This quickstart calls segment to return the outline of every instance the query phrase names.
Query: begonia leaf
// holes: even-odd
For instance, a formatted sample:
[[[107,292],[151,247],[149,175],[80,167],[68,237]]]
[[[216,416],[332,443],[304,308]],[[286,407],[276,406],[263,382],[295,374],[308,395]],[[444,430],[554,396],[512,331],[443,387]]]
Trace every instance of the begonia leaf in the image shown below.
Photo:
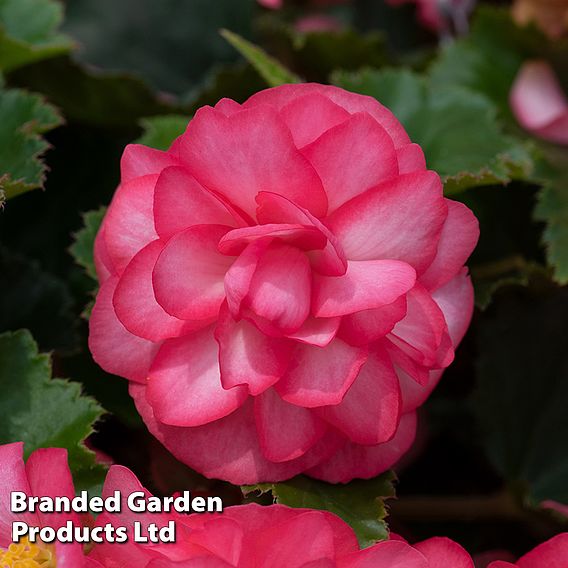
[[[27,64],[67,52],[71,49],[73,44],[69,38],[62,34],[58,30],[63,18],[63,9],[62,4],[53,0],[0,0],[0,71],[8,71]]]
[[[84,226],[74,235],[74,241],[69,250],[77,263],[84,268],[88,276],[97,282],[97,277],[94,260],[94,241],[103,219],[106,212],[106,206],[99,209],[87,212],[83,216],[83,222]]]
[[[568,290],[554,287],[544,279],[535,279],[529,288],[516,287],[498,296],[481,324],[479,339],[478,383],[473,402],[479,425],[485,436],[485,448],[494,466],[517,490],[525,490],[530,501],[538,503],[546,499],[568,504],[568,459],[565,442],[568,437],[568,415],[566,411],[568,362],[565,342],[568,332]]]
[[[427,166],[440,174],[445,184],[445,194],[457,193],[469,187],[508,182],[512,179],[523,179],[531,172],[532,164],[529,152],[519,141],[503,132],[497,120],[496,107],[484,96],[461,88],[439,87],[425,78],[406,70],[388,70],[367,70],[354,74],[339,73],[334,76],[334,83],[352,91],[372,96],[391,109],[403,124],[412,140],[421,145],[427,160]]]
[[[141,125],[144,129],[144,133],[137,141],[137,143],[161,150],[167,150],[173,141],[184,132],[190,119],[188,116],[180,115],[162,115],[164,116],[150,117],[142,120]]]
[[[341,484],[335,485],[301,476],[286,482],[272,484],[268,483],[251,486],[246,486],[242,488],[245,495],[256,492],[265,493],[271,493],[276,503],[298,508],[309,508],[329,511],[339,516],[353,528],[362,547],[367,547],[377,542],[388,538],[388,532],[385,520],[387,513],[384,500],[395,496],[394,483],[396,478],[394,473],[389,471],[371,480],[355,480],[345,485]]]
[[[8,199],[24,192],[43,186],[47,169],[41,158],[49,146],[45,139],[40,135],[62,124],[62,119],[54,107],[46,103],[40,96],[19,90],[5,89],[0,86],[0,190]]]
[[[68,449],[70,466],[74,476],[77,490],[90,488],[100,483],[104,474],[104,468],[96,463],[94,453],[87,449],[83,442],[93,431],[93,426],[104,412],[95,400],[82,395],[80,384],[51,377],[51,363],[48,355],[38,353],[37,346],[28,330],[0,334],[0,382],[2,389],[0,400],[0,444],[24,441],[26,456],[36,449],[44,447],[59,447]]]

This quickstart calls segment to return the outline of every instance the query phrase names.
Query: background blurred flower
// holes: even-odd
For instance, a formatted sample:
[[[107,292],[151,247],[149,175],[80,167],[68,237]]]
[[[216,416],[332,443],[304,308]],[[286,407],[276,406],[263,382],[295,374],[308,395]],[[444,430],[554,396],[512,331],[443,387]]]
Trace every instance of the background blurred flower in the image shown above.
[[[510,98],[511,108],[521,126],[536,136],[549,141],[561,144],[568,144],[568,100],[551,66],[545,60],[533,60],[525,63],[520,70],[512,87]]]
[[[470,320],[473,307],[472,286],[463,265],[478,240],[478,222],[466,206],[443,198],[439,176],[426,170],[424,156],[389,110],[373,99],[328,86],[303,84],[285,86],[260,92],[241,105],[226,99],[200,110],[168,153],[129,145],[122,160],[122,180],[97,237],[95,252],[101,287],[90,321],[90,346],[95,359],[105,370],[131,379],[130,391],[150,431],[180,460],[209,477],[223,478],[238,484],[285,479],[302,472],[333,482],[372,477],[392,466],[409,447],[414,437],[416,408],[424,402],[451,361]]]
[[[568,0],[515,0],[513,7],[513,17],[517,23],[524,25],[534,21],[540,29],[552,38],[557,38],[564,34],[568,29]]]

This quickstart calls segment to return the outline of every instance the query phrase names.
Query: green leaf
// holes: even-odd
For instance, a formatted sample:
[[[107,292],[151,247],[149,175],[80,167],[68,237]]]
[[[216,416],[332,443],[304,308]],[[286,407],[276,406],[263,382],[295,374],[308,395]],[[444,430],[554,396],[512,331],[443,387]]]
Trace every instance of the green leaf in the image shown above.
[[[40,135],[56,127],[62,123],[62,119],[54,107],[46,103],[40,96],[17,90],[7,90],[0,87],[0,191],[4,192],[6,198],[10,198],[35,188],[42,187],[45,179],[46,167],[40,158],[50,146]]]
[[[164,115],[162,116],[152,117],[141,120],[141,125],[144,130],[144,134],[135,142],[161,150],[167,150],[175,139],[181,135],[187,127],[190,117],[182,115]]]
[[[527,491],[529,498],[536,503],[549,499],[568,504],[568,455],[565,450],[568,437],[568,414],[565,409],[568,398],[568,355],[566,349],[566,338],[568,334],[568,289],[552,287],[546,280],[534,281],[530,289],[515,288],[495,298],[493,306],[481,323],[479,342],[479,357],[477,375],[477,389],[473,401],[479,425],[485,435],[485,447],[494,466],[516,490]]]
[[[270,56],[262,49],[234,33],[227,30],[222,30],[221,35],[248,61],[254,67],[267,83],[269,86],[273,87],[289,83],[300,83],[301,79],[283,66],[277,60]]]
[[[57,32],[63,18],[63,9],[61,3],[51,0],[0,0],[0,71],[9,71],[21,66],[69,51],[73,45],[70,39]]]
[[[529,151],[518,140],[504,134],[497,120],[496,107],[484,96],[459,88],[438,87],[426,78],[406,70],[367,70],[354,74],[336,73],[333,78],[335,84],[352,91],[372,96],[391,109],[403,124],[412,140],[421,145],[426,156],[428,167],[438,172],[444,181],[446,194],[453,194],[474,186],[508,183],[512,179],[525,179],[533,168]]]
[[[329,511],[339,516],[353,528],[362,547],[367,547],[377,542],[388,538],[388,532],[385,520],[387,514],[384,501],[395,496],[393,483],[396,478],[394,472],[387,472],[378,477],[370,480],[355,480],[346,485],[340,484],[334,485],[302,476],[293,479],[282,483],[247,486],[242,488],[245,495],[256,492],[261,494],[271,492],[276,503],[298,508],[308,508]]]
[[[94,241],[106,212],[107,207],[100,207],[99,209],[87,212],[83,214],[83,218],[84,226],[74,236],[74,241],[69,250],[77,263],[84,268],[86,272],[93,280],[98,281],[94,260]]]
[[[21,441],[25,443],[26,456],[36,449],[44,447],[59,447],[68,449],[70,466],[74,476],[77,490],[86,489],[100,483],[105,469],[95,461],[95,455],[84,446],[83,442],[93,431],[93,425],[101,416],[104,410],[92,399],[81,395],[80,384],[51,378],[51,365],[49,356],[40,354],[30,332],[24,331],[0,334],[0,383],[2,387],[2,396],[0,400],[0,444]]]

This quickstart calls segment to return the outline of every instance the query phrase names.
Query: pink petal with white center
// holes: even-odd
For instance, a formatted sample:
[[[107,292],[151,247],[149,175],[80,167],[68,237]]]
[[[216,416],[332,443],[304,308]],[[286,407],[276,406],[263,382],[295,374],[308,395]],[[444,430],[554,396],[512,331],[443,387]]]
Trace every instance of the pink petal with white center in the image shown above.
[[[302,326],[309,314],[311,294],[311,271],[309,262],[305,254],[296,248],[283,244],[273,242],[261,256],[256,267],[245,302],[248,308],[279,330],[286,334],[295,332]]]
[[[377,308],[357,312],[343,316],[341,322],[340,337],[352,345],[365,345],[373,342],[389,333],[398,322],[406,315],[407,307],[406,297],[402,296],[390,304]]]
[[[367,361],[361,369],[357,377],[340,404],[321,408],[317,411],[320,416],[343,432],[351,442],[359,444],[370,445],[380,444],[389,441],[395,434],[400,420],[401,398],[400,389],[397,376],[387,355],[384,350],[378,350],[371,353]]]
[[[416,278],[415,270],[409,265],[397,260],[372,260],[370,261],[349,261],[347,271],[344,276],[325,276],[314,274],[313,282],[312,309],[313,314],[318,317],[331,317],[350,314],[364,310],[382,307],[392,303],[407,292],[414,286]]]
[[[136,178],[152,174],[158,174],[165,168],[179,164],[175,156],[171,153],[158,150],[139,144],[130,144],[126,146],[121,159],[121,182],[124,184]]]
[[[215,337],[219,345],[219,363],[221,375],[221,383],[226,390],[239,385],[246,385],[250,394],[254,396],[258,395],[267,389],[280,379],[286,370],[293,345],[289,340],[269,337],[257,329],[257,327],[244,320],[235,321],[231,315],[226,304],[221,307],[217,326],[215,330]]]
[[[121,273],[132,258],[145,246],[159,237],[154,229],[153,210],[153,201],[154,189],[158,175],[147,175],[121,184],[115,194],[104,220],[104,237],[108,256],[115,272]]]
[[[305,472],[309,476],[332,483],[346,483],[355,478],[368,479],[374,477],[392,467],[409,449],[414,441],[416,430],[416,416],[413,412],[402,416],[398,429],[394,437],[386,443],[373,446],[366,446],[348,442],[328,460]]]
[[[155,415],[160,421],[173,426],[195,427],[215,421],[226,416],[241,406],[248,396],[246,387],[240,385],[225,391],[221,383],[218,355],[218,346],[213,336],[212,329],[205,329],[185,337],[166,340],[157,355],[150,370],[146,397],[153,409]]]
[[[475,568],[472,558],[465,550],[465,549],[455,542],[447,538],[435,537],[414,545],[414,548],[422,553],[428,559],[428,568]]]
[[[288,335],[289,338],[304,343],[316,346],[323,347],[327,346],[334,338],[338,331],[341,321],[341,317],[329,318],[322,318],[308,317],[300,329],[294,333]]]
[[[269,190],[288,197],[318,216],[324,215],[327,210],[327,198],[317,174],[309,163],[296,148],[289,130],[274,110],[268,107],[262,107],[240,111],[228,117],[209,107],[203,107],[196,113],[183,137],[181,153],[184,162],[196,179],[206,187],[223,195],[250,216],[254,216],[256,205],[254,199],[259,191]]]
[[[336,338],[327,347],[322,348],[301,344],[297,346],[287,371],[279,382],[275,386],[276,391],[287,402],[308,408],[338,404],[342,401],[347,391],[354,381],[367,358],[366,349],[353,347]]]
[[[333,213],[325,222],[339,240],[349,260],[395,259],[406,262],[415,268],[418,274],[424,271],[431,263],[435,256],[441,232],[447,216],[447,207],[442,194],[442,185],[438,175],[430,171],[424,171],[402,175],[386,182],[356,197]]]
[[[224,254],[231,255],[238,255],[252,242],[260,238],[269,237],[303,250],[323,249],[327,243],[327,239],[323,233],[316,227],[306,225],[277,223],[279,224],[268,224],[236,229],[228,232],[221,240],[219,244],[219,251]]]
[[[418,283],[407,295],[407,315],[395,325],[389,337],[392,342],[419,364],[431,367],[442,366],[447,350],[451,348],[451,343],[444,342],[444,337],[447,333],[447,325],[442,311],[428,291]],[[445,347],[446,352],[440,353],[440,347]]]
[[[337,568],[430,568],[427,560],[423,555],[405,542],[390,540],[377,543],[376,545],[338,560]]]
[[[156,299],[167,313],[180,319],[206,319],[217,316],[219,308],[225,297],[224,276],[234,260],[218,252],[218,242],[230,228],[218,225],[196,225],[172,237],[165,246],[154,267],[152,280]]]
[[[117,317],[127,330],[140,337],[156,342],[172,337],[177,337],[205,327],[210,324],[213,320],[182,320],[168,314],[156,300],[152,283],[152,274],[157,260],[164,246],[164,241],[157,240],[149,244],[136,255],[128,265],[119,280],[113,298],[113,304]]]
[[[257,217],[260,223],[296,223],[317,228],[327,239],[327,243],[323,251],[312,251],[309,256],[313,268],[322,274],[333,276],[343,275],[347,268],[347,262],[343,251],[336,238],[325,225],[307,211],[286,198],[271,192],[262,192],[257,195],[256,200],[258,204]]]
[[[174,427],[158,422],[145,398],[145,388],[140,385],[130,388],[130,393],[149,430],[181,461],[207,477],[224,479],[236,485],[264,482],[275,482],[288,479],[315,465],[333,454],[341,446],[341,438],[332,432],[328,432],[319,442],[300,458],[288,462],[276,463],[270,462],[264,458],[259,444],[254,415],[253,400],[249,399],[241,408],[224,418],[201,427],[193,428]]]
[[[552,67],[545,60],[533,60],[525,63],[517,75],[510,94],[510,102],[513,112],[522,127],[543,139],[560,144],[568,144],[568,98],[564,92]]]
[[[426,162],[424,154],[420,145],[413,143],[398,147],[396,154],[398,163],[399,173],[403,174],[426,170]]]
[[[255,399],[255,411],[256,423],[261,449],[267,460],[274,462],[284,462],[298,458],[306,453],[323,436],[327,429],[326,423],[310,410],[284,401],[273,389],[268,389]]]
[[[432,263],[418,281],[429,290],[434,290],[442,286],[459,273],[477,243],[479,236],[479,223],[470,209],[462,203],[450,200],[446,200],[448,207],[448,216],[441,233],[436,255]]]
[[[22,521],[34,526],[39,526],[39,521],[37,515],[30,513],[11,513],[11,492],[16,491],[20,491],[26,493],[26,495],[32,495],[31,489],[27,477],[23,457],[23,442],[0,445],[0,478],[2,481],[0,484],[0,547],[7,548],[12,541],[12,522],[17,521]]]
[[[318,173],[328,196],[329,212],[332,212],[347,201],[399,173],[395,149],[392,140],[386,131],[368,113],[357,113],[348,120],[330,129],[308,146],[302,149],[302,154],[307,157]]]
[[[261,91],[252,96],[242,106],[250,109],[259,105],[269,105],[280,110],[291,101],[309,94],[321,94],[350,113],[365,112],[369,113],[389,134],[397,148],[411,142],[407,133],[391,111],[382,105],[373,97],[356,94],[334,86],[311,83],[289,84]]]
[[[234,262],[227,272],[224,279],[224,287],[228,306],[234,317],[241,318],[242,304],[249,291],[253,277],[260,259],[272,242],[272,238],[264,238],[252,242],[239,256]]]
[[[192,226],[202,224],[214,224],[230,226],[236,226],[238,222],[243,222],[235,218],[227,206],[216,196],[201,186],[184,167],[171,167],[162,171],[156,183],[153,208],[156,231],[161,238],[167,240],[172,236]]]
[[[329,129],[349,119],[350,115],[346,110],[332,102],[329,98],[317,93],[312,93],[293,100],[281,109],[280,115],[291,131],[296,147],[301,148],[312,142]]]
[[[161,344],[155,343],[139,337],[129,332],[117,318],[112,301],[118,281],[118,277],[111,277],[101,286],[89,320],[89,348],[95,361],[107,372],[138,382],[145,382],[147,377],[150,366]]]
[[[257,534],[254,549],[254,562],[247,563],[243,562],[242,566],[252,566],[276,568],[299,568],[306,563],[324,559],[333,559],[335,555],[334,546],[334,538],[332,527],[328,524],[324,513],[317,511],[307,511],[283,523],[266,529]]]

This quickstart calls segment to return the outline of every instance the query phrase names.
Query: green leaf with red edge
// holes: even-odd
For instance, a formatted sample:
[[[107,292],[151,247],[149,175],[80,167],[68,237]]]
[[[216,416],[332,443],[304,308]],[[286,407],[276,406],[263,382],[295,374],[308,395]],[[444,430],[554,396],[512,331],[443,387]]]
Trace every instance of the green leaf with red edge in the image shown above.
[[[362,547],[368,547],[377,542],[388,538],[388,531],[385,519],[387,515],[385,500],[395,496],[394,483],[396,477],[394,473],[389,471],[371,480],[355,480],[347,484],[339,484],[335,485],[302,476],[280,483],[268,483],[242,487],[244,495],[271,493],[275,503],[292,507],[325,510],[338,515],[353,528]]]
[[[77,383],[51,377],[51,363],[48,355],[38,353],[37,346],[28,330],[0,334],[0,383],[2,390],[0,401],[0,444],[24,441],[26,456],[36,449],[48,447],[67,448],[71,470],[74,476],[77,490],[91,488],[101,483],[106,469],[96,462],[94,453],[86,448],[84,441],[93,431],[94,424],[103,415],[103,410],[95,400],[81,394],[81,386]]]
[[[14,89],[4,89],[0,84],[0,190],[7,199],[30,190],[43,186],[47,169],[41,158],[49,147],[48,143],[41,135],[58,126],[63,122],[61,117],[56,109],[45,102],[41,96]]]

